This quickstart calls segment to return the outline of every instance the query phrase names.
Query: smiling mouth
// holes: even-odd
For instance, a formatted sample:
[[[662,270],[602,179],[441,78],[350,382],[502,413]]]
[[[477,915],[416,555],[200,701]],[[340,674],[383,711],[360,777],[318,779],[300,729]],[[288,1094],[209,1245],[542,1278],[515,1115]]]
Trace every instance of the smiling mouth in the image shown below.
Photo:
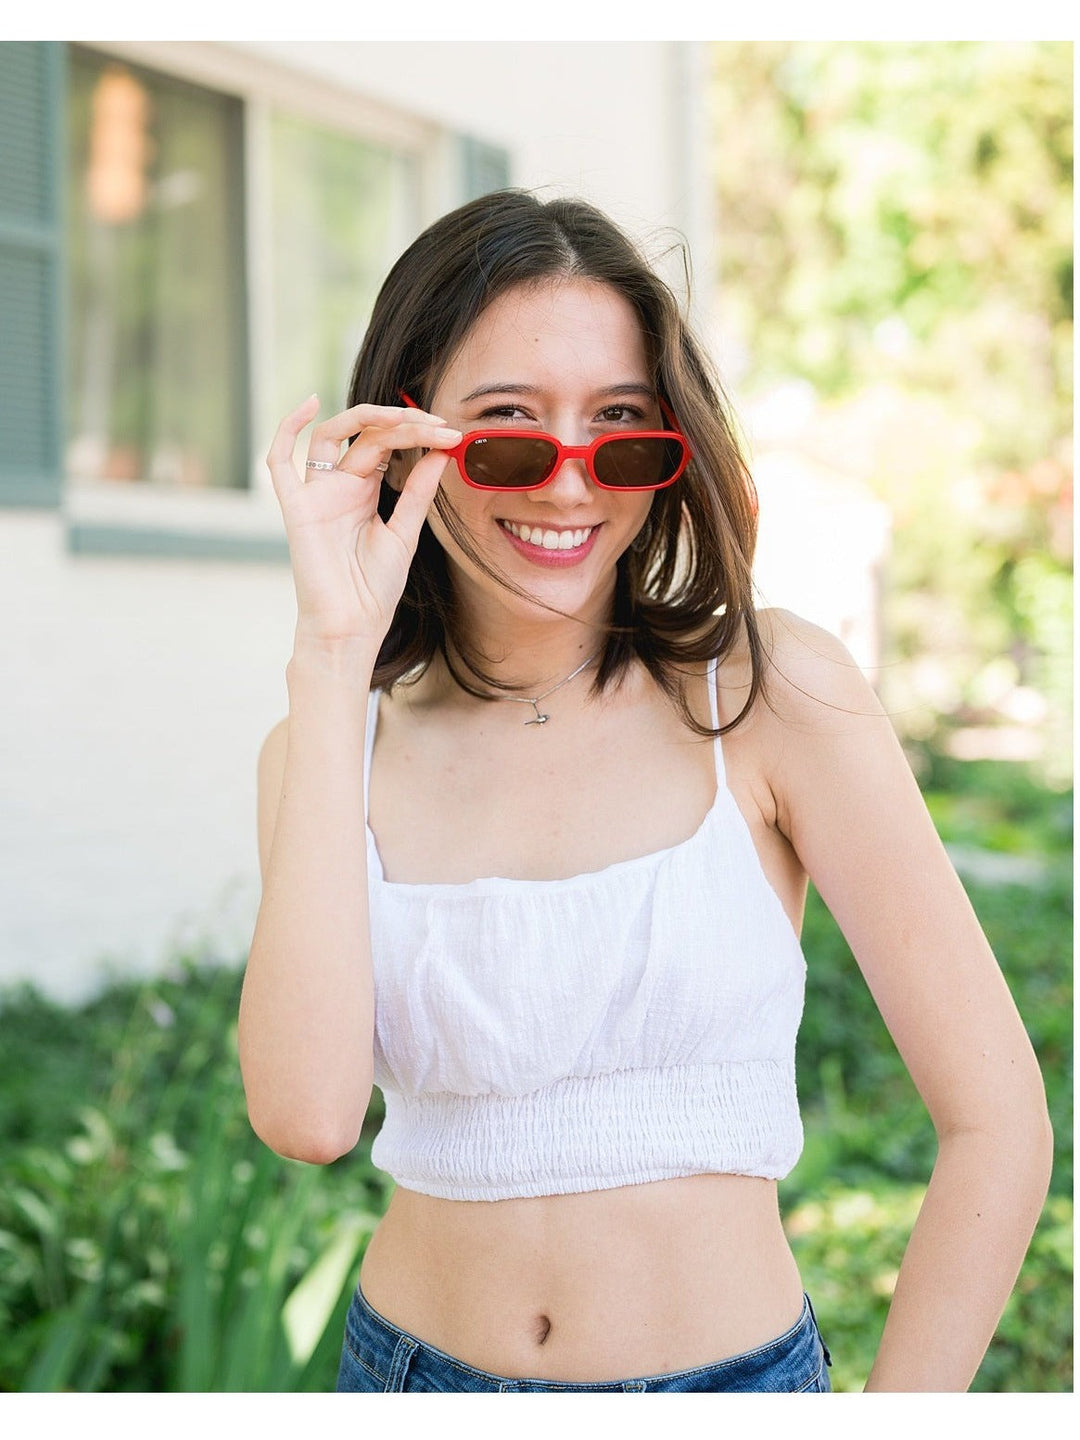
[[[545,550],[568,550],[580,548],[586,543],[597,527],[594,526],[566,529],[558,529],[537,526],[521,525],[505,520],[498,520],[499,525],[523,543]]]

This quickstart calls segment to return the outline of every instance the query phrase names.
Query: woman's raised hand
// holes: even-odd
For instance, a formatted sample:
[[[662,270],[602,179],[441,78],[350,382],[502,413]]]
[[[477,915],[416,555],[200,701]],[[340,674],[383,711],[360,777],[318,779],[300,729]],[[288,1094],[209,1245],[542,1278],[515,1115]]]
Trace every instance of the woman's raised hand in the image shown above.
[[[304,477],[298,475],[293,456],[298,435],[319,411],[315,395],[281,421],[266,458],[284,518],[298,603],[297,635],[320,644],[361,641],[379,649],[403,590],[420,531],[447,461],[444,452],[462,438],[439,418],[417,409],[359,404],[322,422],[312,431]],[[382,477],[394,451],[427,448],[428,452],[408,473],[389,522],[381,520],[377,509]],[[357,437],[342,454],[342,446],[353,434]]]

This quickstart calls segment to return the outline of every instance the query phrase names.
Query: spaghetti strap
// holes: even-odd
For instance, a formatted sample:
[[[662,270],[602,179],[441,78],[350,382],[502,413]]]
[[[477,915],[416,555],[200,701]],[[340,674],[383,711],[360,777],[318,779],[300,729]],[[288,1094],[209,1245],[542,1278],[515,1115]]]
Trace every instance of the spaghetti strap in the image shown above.
[[[711,724],[714,729],[718,729],[720,724],[717,693],[717,674],[719,657],[715,657],[710,661],[707,673],[707,684],[709,699]],[[718,789],[726,787],[726,772],[721,737],[717,735],[714,739],[714,756]]]
[[[366,724],[364,770],[364,804],[365,822],[368,819],[371,763],[378,718],[379,699],[382,691],[374,688],[369,695]]]

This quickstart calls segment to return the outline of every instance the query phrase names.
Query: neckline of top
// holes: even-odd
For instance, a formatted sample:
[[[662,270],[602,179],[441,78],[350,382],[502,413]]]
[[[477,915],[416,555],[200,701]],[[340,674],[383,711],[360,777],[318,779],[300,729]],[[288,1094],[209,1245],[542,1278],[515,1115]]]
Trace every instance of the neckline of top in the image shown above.
[[[546,878],[483,876],[464,881],[393,881],[386,878],[377,840],[369,824],[367,813],[367,798],[381,689],[373,689],[369,694],[364,772],[364,816],[370,877],[386,888],[413,893],[480,893],[509,888],[521,890],[568,887],[605,879],[634,868],[657,864],[694,844],[705,831],[727,796],[744,826],[745,821],[726,783],[726,766],[719,736],[713,742],[716,789],[710,807],[692,834],[668,847],[614,862],[595,870],[583,871],[570,876]],[[710,664],[707,674],[712,726],[719,724],[716,694],[716,662],[715,658]]]
[[[490,875],[463,881],[393,881],[386,878],[375,835],[365,819],[370,877],[388,889],[412,893],[429,892],[464,894],[507,889],[521,890],[552,889],[577,886],[608,879],[631,870],[659,864],[666,859],[689,848],[703,835],[727,795],[734,802],[727,787],[718,783],[712,804],[691,836],[665,848],[610,863],[596,870],[584,871],[566,877],[536,878]]]

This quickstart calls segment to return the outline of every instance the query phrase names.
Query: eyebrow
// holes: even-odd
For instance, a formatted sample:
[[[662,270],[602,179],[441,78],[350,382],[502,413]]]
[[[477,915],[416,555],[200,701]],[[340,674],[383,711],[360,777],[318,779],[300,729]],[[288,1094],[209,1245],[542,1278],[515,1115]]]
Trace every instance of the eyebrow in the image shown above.
[[[461,399],[458,403],[463,404],[493,394],[514,394],[535,396],[543,393],[542,387],[516,382],[496,382],[479,386]],[[655,388],[639,381],[631,381],[602,387],[592,393],[590,398],[609,396],[633,394],[652,400],[657,398]]]

